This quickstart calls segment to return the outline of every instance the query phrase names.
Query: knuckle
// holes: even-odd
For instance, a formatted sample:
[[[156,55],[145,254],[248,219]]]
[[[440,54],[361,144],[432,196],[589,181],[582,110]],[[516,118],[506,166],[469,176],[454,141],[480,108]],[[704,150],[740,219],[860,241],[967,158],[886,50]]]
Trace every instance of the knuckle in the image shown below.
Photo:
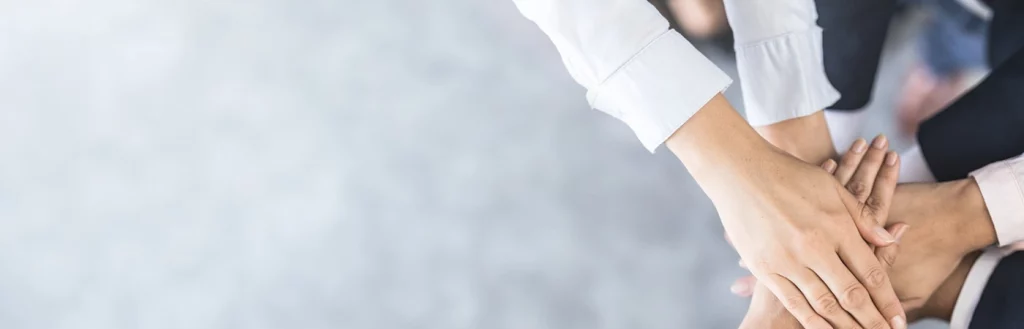
[[[879,198],[875,196],[870,196],[865,200],[865,204],[868,208],[875,209],[881,209],[884,205],[884,201]]]
[[[866,304],[868,297],[867,290],[859,284],[853,284],[844,289],[840,297],[840,303],[845,309],[850,310],[858,308]]]
[[[893,300],[895,301],[890,301],[884,302],[880,309],[883,315],[888,314],[899,314],[903,306],[901,302],[897,300]]]
[[[870,288],[877,288],[882,287],[886,280],[886,274],[884,270],[878,267],[873,267],[867,271],[865,277],[865,284]]]
[[[886,266],[890,268],[894,267],[895,264],[897,260],[897,254],[894,252],[885,252],[882,256],[882,260],[885,264]]]
[[[805,300],[803,296],[799,295],[789,295],[782,299],[781,301],[784,307],[794,313],[801,311],[803,311]]]
[[[841,308],[832,293],[828,292],[815,298],[815,304],[817,308],[819,313],[824,314],[835,314],[840,312]]]
[[[864,195],[867,191],[867,184],[863,182],[859,181],[852,181],[847,184],[848,191],[857,196]]]

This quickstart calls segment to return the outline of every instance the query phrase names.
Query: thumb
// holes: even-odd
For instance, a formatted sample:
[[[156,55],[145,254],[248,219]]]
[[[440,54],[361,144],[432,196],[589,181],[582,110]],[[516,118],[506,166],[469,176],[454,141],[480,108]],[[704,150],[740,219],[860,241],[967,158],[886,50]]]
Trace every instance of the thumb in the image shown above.
[[[896,242],[888,246],[876,249],[875,253],[878,260],[882,265],[886,271],[890,270],[894,266],[899,250],[899,241],[910,227],[908,224],[898,223],[900,224],[895,224],[889,227],[888,232],[889,233],[896,238]]]

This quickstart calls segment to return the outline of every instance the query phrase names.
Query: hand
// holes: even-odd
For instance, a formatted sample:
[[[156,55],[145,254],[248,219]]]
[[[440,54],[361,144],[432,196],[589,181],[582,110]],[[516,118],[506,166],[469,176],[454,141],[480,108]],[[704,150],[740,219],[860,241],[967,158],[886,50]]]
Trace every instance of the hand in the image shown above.
[[[754,273],[807,328],[853,327],[882,328],[905,328],[905,316],[886,273],[864,240],[880,246],[890,244],[896,240],[879,225],[877,219],[887,217],[875,206],[891,198],[896,178],[891,178],[893,184],[879,184],[887,188],[873,189],[874,181],[864,182],[856,196],[850,193],[828,173],[769,146],[730,108],[723,98],[717,97],[691,118],[666,144],[678,155],[716,206],[726,231],[733,240],[738,251]],[[866,141],[859,144],[855,153],[870,157],[885,158],[887,145],[884,137],[868,155]],[[899,159],[892,152],[890,167],[895,167]]]
[[[930,301],[937,288],[944,282],[960,261],[967,253],[995,243],[995,232],[976,183],[971,179],[957,181],[935,184],[904,184],[897,188],[892,204],[890,223],[902,222],[916,227],[901,242],[899,260],[893,266],[889,273],[897,293],[904,305],[909,321],[923,317],[926,301]],[[733,286],[734,293],[749,296],[757,282],[752,276],[737,281]],[[849,167],[852,162],[847,155],[841,167]],[[839,173],[851,171],[840,168],[837,172],[841,179],[846,176]]]
[[[906,234],[901,244],[899,258],[889,273],[897,294],[911,319],[920,318],[922,309],[935,292],[951,274],[966,255],[994,243],[996,239],[995,232],[984,206],[984,201],[972,178],[958,181],[934,184],[906,184],[899,187],[893,201],[890,221],[911,224],[915,229]]]
[[[889,203],[884,195],[877,194],[877,191],[890,191],[895,188],[898,176],[897,157],[886,154],[885,150],[876,148],[865,154],[861,152],[850,152],[843,158],[842,165],[837,166],[835,162],[830,160],[823,165],[827,172],[834,173],[838,182],[849,187],[862,196],[865,191],[874,191],[877,195],[867,197],[869,209],[875,214],[885,214]],[[754,294],[755,297],[743,327],[774,328],[800,328],[799,323],[789,313],[785,312],[775,296],[763,292]],[[897,245],[876,250],[876,256],[884,266],[884,270],[889,270],[895,262]],[[889,233],[900,239],[910,226],[903,224],[890,226]],[[743,283],[757,290],[765,290],[764,285],[757,285],[757,281],[751,277],[743,279]],[[858,150],[858,144],[867,145],[862,140],[852,148]],[[839,327],[848,327],[843,324],[833,324]],[[906,326],[905,322],[893,326]]]
[[[922,318],[926,302],[932,299],[934,293],[967,254],[996,243],[996,235],[977,185],[971,178],[957,181],[933,184],[906,184],[898,186],[893,201],[889,223],[905,223],[915,227],[901,242],[899,259],[888,273],[910,320]],[[738,280],[733,286],[733,292],[747,297],[752,293],[751,288],[756,285],[756,279],[749,277]]]
[[[747,313],[740,327],[742,329],[801,329],[803,328],[797,320],[782,305],[779,301],[767,288],[757,283],[753,276],[742,279],[749,281],[752,288],[751,293],[753,297]],[[898,252],[898,245],[892,245],[879,250],[879,258],[892,258],[894,253]],[[898,225],[890,228],[890,232],[898,237],[902,233],[901,230],[905,232],[907,226]],[[884,263],[886,267],[890,264]]]

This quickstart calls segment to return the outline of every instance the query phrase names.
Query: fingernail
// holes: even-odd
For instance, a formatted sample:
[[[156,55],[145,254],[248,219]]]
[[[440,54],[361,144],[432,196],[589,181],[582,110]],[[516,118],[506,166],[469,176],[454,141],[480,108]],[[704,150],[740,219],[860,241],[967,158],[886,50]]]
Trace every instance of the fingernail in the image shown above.
[[[873,147],[880,150],[884,150],[886,148],[887,144],[887,137],[884,135],[879,134],[874,140],[872,144]]]
[[[886,157],[885,162],[888,166],[892,166],[896,164],[898,158],[898,154],[894,152],[890,152]]]
[[[749,294],[750,286],[743,281],[740,281],[735,283],[730,287],[730,291],[734,294],[739,295],[745,295]]]
[[[904,225],[906,226],[902,226],[900,229],[899,228],[895,234],[895,239],[897,243],[900,242],[903,236],[908,230],[910,226],[909,225]]]
[[[892,243],[896,241],[894,237],[887,231],[883,228],[877,225],[874,229],[876,235],[880,237],[884,242],[888,243]]]
[[[895,329],[905,329],[907,328],[907,324],[905,320],[904,320],[902,316],[896,316],[892,318],[891,322],[891,326]]]
[[[858,153],[862,153],[866,151],[867,147],[867,142],[862,138],[858,138],[851,149],[853,152]]]
[[[831,160],[829,160],[824,164],[824,168],[827,172],[832,173],[836,170],[837,165],[835,161]]]

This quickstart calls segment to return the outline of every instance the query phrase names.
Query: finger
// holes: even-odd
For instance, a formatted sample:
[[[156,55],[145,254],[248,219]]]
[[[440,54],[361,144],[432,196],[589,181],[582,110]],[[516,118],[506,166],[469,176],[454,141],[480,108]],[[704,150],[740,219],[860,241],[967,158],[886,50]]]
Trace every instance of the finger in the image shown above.
[[[849,181],[858,167],[864,155],[868,148],[867,142],[863,139],[859,138],[854,143],[848,151],[840,158],[839,165],[835,173],[835,176],[840,183],[845,186]]]
[[[887,272],[893,268],[895,264],[899,249],[899,241],[909,228],[911,226],[909,225],[901,223],[893,225],[888,228],[888,231],[896,238],[897,242],[889,246],[876,249],[875,254],[879,262],[883,267],[883,269]]]
[[[800,323],[805,329],[830,329],[832,328],[827,321],[816,313],[807,302],[806,299],[797,287],[789,280],[777,274],[770,274],[764,282],[765,286],[773,293],[782,304]]]
[[[735,281],[731,287],[730,285],[730,291],[734,294],[741,297],[750,297],[753,295],[753,291],[758,281],[755,276],[746,276]]]
[[[869,149],[865,153],[849,182],[845,184],[848,190],[862,203],[866,201],[870,195],[877,176],[885,161],[888,144],[887,138],[883,135],[879,135],[873,141]]]
[[[852,328],[859,327],[857,322],[840,304],[830,289],[816,273],[805,267],[794,272],[790,277],[791,282],[795,283],[801,291],[814,310],[835,328]],[[882,317],[878,315],[879,321]]]
[[[838,166],[838,164],[835,160],[831,159],[827,159],[826,161],[822,163],[821,167],[825,170],[830,174],[834,174]]]
[[[862,219],[878,225],[884,225],[888,217],[892,201],[899,178],[899,172],[900,158],[896,152],[887,152],[884,161],[876,177],[869,196],[864,202],[866,212],[863,214]]]
[[[844,295],[838,296],[841,302],[846,301],[851,307],[844,306],[848,311],[853,307],[874,307],[894,329],[906,329],[906,315],[894,291],[893,287],[885,270],[874,256],[868,246],[858,239],[851,239],[840,246],[839,251],[840,259],[853,274],[866,290],[868,296],[863,296],[862,291],[853,286],[843,289],[852,289],[848,292],[844,290]],[[866,324],[865,328],[876,328]],[[858,320],[862,319],[855,314]]]
[[[855,225],[862,238],[874,246],[880,247],[887,246],[895,242],[894,237],[890,234],[879,224],[875,220],[876,217],[870,215],[863,205],[850,193],[843,187],[837,186],[836,190],[850,214]]]
[[[834,256],[814,265],[812,269],[820,276],[828,287],[835,295],[841,307],[852,316],[863,328],[890,328],[885,319],[872,302],[868,291],[858,279],[846,266],[838,256]]]

